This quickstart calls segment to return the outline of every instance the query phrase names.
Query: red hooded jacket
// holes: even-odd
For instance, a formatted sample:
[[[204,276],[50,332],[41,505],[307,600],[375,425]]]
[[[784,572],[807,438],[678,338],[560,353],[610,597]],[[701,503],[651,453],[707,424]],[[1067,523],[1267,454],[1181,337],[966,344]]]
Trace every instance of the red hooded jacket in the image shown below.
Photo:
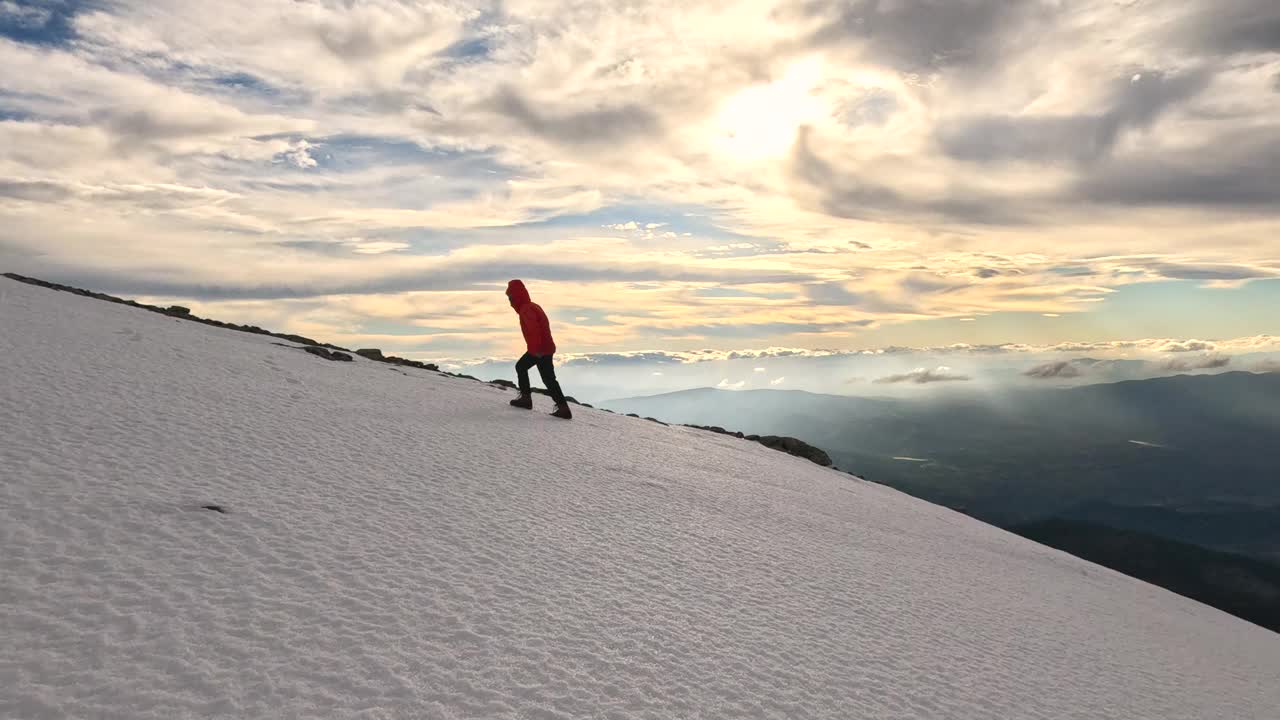
[[[556,346],[550,331],[549,322],[545,313],[539,305],[531,301],[529,294],[521,280],[516,279],[509,282],[506,293],[512,306],[519,315],[521,328],[529,353],[535,355],[550,355],[555,353]]]

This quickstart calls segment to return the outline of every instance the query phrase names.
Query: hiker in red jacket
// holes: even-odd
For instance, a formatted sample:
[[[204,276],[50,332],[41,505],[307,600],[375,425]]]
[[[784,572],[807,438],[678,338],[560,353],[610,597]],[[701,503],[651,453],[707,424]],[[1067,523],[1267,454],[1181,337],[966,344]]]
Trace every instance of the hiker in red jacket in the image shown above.
[[[546,388],[556,405],[556,411],[551,415],[569,420],[572,415],[554,372],[553,359],[556,347],[550,331],[549,322],[543,309],[531,300],[528,292],[521,280],[516,279],[509,282],[506,293],[512,307],[519,315],[521,329],[528,349],[516,364],[519,391],[520,395],[509,403],[514,406],[526,409],[532,409],[531,389],[528,370],[536,365]]]

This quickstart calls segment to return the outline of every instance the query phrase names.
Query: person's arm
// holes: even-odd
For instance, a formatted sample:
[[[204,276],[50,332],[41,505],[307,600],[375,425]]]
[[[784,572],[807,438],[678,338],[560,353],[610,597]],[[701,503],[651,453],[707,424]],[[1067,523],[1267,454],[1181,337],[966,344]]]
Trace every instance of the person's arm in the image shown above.
[[[541,317],[534,305],[530,304],[520,310],[521,329],[525,339],[528,352],[532,355],[539,356],[546,354],[545,350],[542,346],[542,338],[546,332],[545,319]]]

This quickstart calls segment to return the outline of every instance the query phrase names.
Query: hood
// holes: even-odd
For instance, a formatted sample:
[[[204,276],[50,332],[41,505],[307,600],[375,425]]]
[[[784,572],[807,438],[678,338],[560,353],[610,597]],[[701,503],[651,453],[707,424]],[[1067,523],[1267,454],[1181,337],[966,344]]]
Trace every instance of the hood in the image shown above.
[[[506,293],[514,307],[518,309],[531,301],[529,294],[522,281],[518,279],[514,279],[509,282]]]

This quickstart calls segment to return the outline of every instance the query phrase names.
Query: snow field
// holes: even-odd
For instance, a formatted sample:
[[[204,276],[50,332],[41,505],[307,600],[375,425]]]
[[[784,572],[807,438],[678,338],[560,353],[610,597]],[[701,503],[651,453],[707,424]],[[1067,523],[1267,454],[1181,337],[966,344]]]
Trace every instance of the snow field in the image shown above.
[[[215,328],[0,279],[0,718],[1206,718],[1275,720],[1280,703],[1280,636],[1192,601],[1006,533],[956,513],[742,440],[578,408],[571,423],[549,418],[550,400],[536,395],[534,414],[509,408],[510,393],[481,383],[367,361],[330,363],[273,338]]]

